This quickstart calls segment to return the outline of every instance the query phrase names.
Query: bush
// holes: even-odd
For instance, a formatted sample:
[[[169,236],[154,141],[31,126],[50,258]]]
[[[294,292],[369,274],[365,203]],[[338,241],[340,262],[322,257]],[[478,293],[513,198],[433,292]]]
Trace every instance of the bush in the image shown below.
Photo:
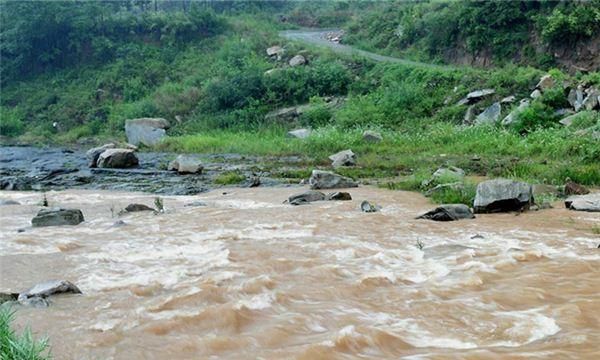
[[[517,116],[517,120],[513,128],[520,133],[523,134],[527,133],[539,128],[543,128],[555,126],[557,123],[557,117],[554,113],[553,109],[540,101],[534,101],[531,105],[522,111]]]
[[[13,137],[22,134],[24,130],[23,117],[22,113],[19,109],[15,108],[8,108],[0,105],[0,135]]]

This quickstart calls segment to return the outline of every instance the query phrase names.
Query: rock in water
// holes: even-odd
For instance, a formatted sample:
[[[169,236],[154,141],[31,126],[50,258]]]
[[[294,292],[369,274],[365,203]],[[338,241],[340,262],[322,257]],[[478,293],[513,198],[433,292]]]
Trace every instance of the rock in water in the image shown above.
[[[347,201],[352,200],[352,199],[351,195],[347,192],[335,192],[327,194],[326,199],[326,200],[331,201],[337,201],[335,200],[343,201]]]
[[[360,205],[361,211],[369,213],[376,212],[380,210],[381,208],[380,206],[372,204],[368,201],[364,200]]]
[[[463,204],[444,204],[416,218],[419,219],[428,219],[436,221],[454,221],[462,219],[471,219],[475,218],[469,207]]]
[[[316,201],[323,201],[326,197],[324,193],[317,191],[311,191],[313,190],[290,196],[287,201],[292,205],[298,205],[305,204]]]
[[[475,122],[477,124],[493,124],[498,122],[501,112],[501,105],[498,101],[486,109],[480,114],[476,117]]]
[[[293,138],[304,139],[309,137],[311,133],[311,130],[309,129],[296,129],[298,130],[289,131],[287,134],[288,137]]]
[[[363,132],[363,139],[365,142],[372,143],[377,143],[382,141],[383,139],[382,135],[380,133],[373,131],[368,130]]]
[[[334,167],[347,166],[352,166],[356,165],[356,155],[351,151],[353,150],[347,149],[349,150],[344,150],[330,156],[329,155],[329,159],[332,161],[332,166]]]
[[[350,178],[339,175],[332,172],[317,170],[313,170],[309,182],[311,189],[326,189],[345,188],[358,187],[358,185],[355,181]]]
[[[102,153],[106,150],[115,148],[115,146],[113,143],[109,143],[99,147],[93,148],[89,150],[86,152],[86,156],[89,162],[88,166],[91,168],[95,168],[97,166],[97,162],[100,155]]]
[[[581,195],[575,195],[570,197],[565,200],[565,207],[571,210],[593,212],[600,212],[600,193],[591,193],[593,194]]]
[[[125,149],[108,149],[101,153],[98,158],[97,163],[98,168],[129,168],[137,166],[139,163],[138,159],[133,150]]]
[[[26,305],[38,305],[47,306],[47,302],[41,301],[46,297],[57,294],[71,293],[76,294],[81,294],[82,292],[77,286],[70,282],[65,280],[54,280],[41,283],[36,285],[32,288],[19,294],[18,299],[19,303]]]
[[[589,189],[585,187],[570,180],[567,180],[565,186],[564,191],[565,195],[585,195],[590,193]]]
[[[477,187],[474,203],[474,213],[488,213],[514,211],[520,210],[524,208],[528,208],[534,202],[532,190],[532,186],[526,183],[513,181],[506,179],[495,179],[482,182]]]
[[[199,173],[203,170],[203,166],[200,160],[195,157],[191,155],[182,155],[177,156],[175,160],[171,161],[168,166],[168,170],[172,170],[176,171],[181,174],[192,174]]]
[[[134,203],[126,206],[124,210],[127,212],[132,212],[151,211],[156,211],[155,209],[143,204],[138,204]]]
[[[166,131],[170,126],[169,122],[165,119],[161,118],[140,118],[138,119],[134,119],[126,120],[125,129],[126,135],[129,143],[138,146],[139,144],[143,144],[147,146],[156,146],[166,135]]]
[[[33,227],[58,226],[67,225],[77,225],[85,220],[81,211],[82,210],[76,209],[50,208],[45,208],[40,210],[36,216],[31,220]]]
[[[301,55],[297,55],[290,59],[289,61],[289,65],[293,67],[303,65],[305,65],[307,62],[305,57]]]

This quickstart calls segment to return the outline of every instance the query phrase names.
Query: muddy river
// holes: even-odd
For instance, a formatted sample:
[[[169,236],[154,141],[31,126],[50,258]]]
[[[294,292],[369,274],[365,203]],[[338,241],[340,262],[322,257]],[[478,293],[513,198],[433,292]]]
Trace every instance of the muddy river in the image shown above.
[[[267,188],[219,189],[194,196],[164,196],[165,214],[135,213],[116,218],[115,211],[133,202],[153,205],[154,195],[94,190],[71,190],[46,193],[50,205],[81,208],[87,221],[77,226],[30,228],[30,220],[39,209],[40,192],[0,192],[0,198],[16,200],[21,204],[0,206],[0,291],[20,291],[47,279],[67,279],[78,285],[84,294],[54,296],[49,308],[18,307],[16,326],[30,325],[37,336],[48,335],[55,359],[565,359],[599,359],[600,351],[600,236],[592,230],[600,227],[600,214],[566,211],[557,202],[554,209],[519,214],[478,215],[477,219],[442,224],[413,218],[433,206],[419,194],[364,187],[351,190],[353,201],[319,202],[296,207],[281,203],[290,195],[303,188]],[[364,213],[359,210],[360,201],[367,199],[382,206],[380,213]],[[124,220],[126,226],[112,227],[116,220]],[[184,206],[195,201],[205,206]]]

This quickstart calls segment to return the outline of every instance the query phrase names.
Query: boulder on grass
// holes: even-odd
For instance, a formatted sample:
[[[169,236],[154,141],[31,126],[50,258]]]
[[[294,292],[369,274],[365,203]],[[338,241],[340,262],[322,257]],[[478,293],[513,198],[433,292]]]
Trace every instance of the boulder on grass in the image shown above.
[[[317,170],[313,170],[310,178],[309,179],[309,183],[312,189],[326,189],[345,188],[358,187],[358,185],[355,181],[350,178],[339,175],[332,172]]]
[[[450,178],[451,179],[462,180],[465,176],[464,170],[457,167],[451,166],[446,167],[441,167],[436,170],[432,175],[432,180],[438,181],[441,179],[446,179]]]
[[[285,51],[284,50],[281,46],[273,46],[266,49],[266,52],[269,57],[277,57],[278,59],[283,55]]]
[[[297,55],[295,56],[289,60],[289,65],[293,67],[297,66],[304,65],[308,62],[307,61],[305,57],[301,55]]]
[[[383,138],[381,134],[377,132],[369,130],[365,130],[367,131],[364,131],[362,136],[364,141],[370,143],[376,143],[380,142],[384,139]]]
[[[115,148],[115,145],[113,143],[109,143],[89,150],[86,152],[86,156],[89,162],[88,166],[91,168],[95,168],[97,166],[97,162],[100,155],[102,153],[106,150]]]
[[[475,124],[492,124],[497,123],[500,117],[501,111],[501,105],[498,101],[487,108],[481,113],[477,116],[475,120]]]
[[[332,166],[335,167],[348,166],[352,166],[356,165],[356,154],[353,153],[352,150],[348,149],[349,150],[344,150],[330,156],[329,157],[329,158],[332,162]]]
[[[593,212],[600,212],[600,193],[591,193],[593,194],[581,195],[575,195],[570,197],[565,200],[565,207],[571,210]]]
[[[133,150],[127,149],[108,149],[103,152],[98,156],[97,163],[97,167],[102,168],[129,168],[137,166],[139,163],[139,161]]]
[[[126,120],[125,127],[126,135],[129,143],[136,146],[143,144],[147,146],[156,146],[166,135],[166,131],[170,126],[169,122],[165,119],[161,118],[141,118],[135,119]]]
[[[464,219],[471,219],[475,218],[469,207],[463,204],[444,204],[424,214],[417,217],[417,219],[427,219],[437,221],[454,221]]]
[[[505,179],[495,179],[482,182],[477,187],[474,203],[474,213],[489,213],[515,211],[526,209],[534,203],[532,188],[531,184]]]
[[[168,166],[168,170],[172,171],[176,171],[181,174],[192,174],[201,173],[203,169],[203,166],[200,160],[194,156],[190,155],[182,155],[177,156],[174,160],[170,162]]]
[[[309,129],[296,129],[298,130],[289,131],[287,134],[288,137],[292,138],[305,139],[309,137],[311,133],[311,130]]]
[[[548,89],[552,88],[555,84],[555,82],[551,75],[547,74],[542,77],[538,83],[535,88],[538,89],[543,92]]]
[[[80,209],[75,209],[53,208],[42,208],[37,214],[31,221],[33,227],[57,226],[70,225],[77,225],[84,221],[84,217]]]
[[[311,202],[318,201],[323,201],[326,197],[324,193],[318,191],[310,190],[312,191],[307,191],[303,193],[293,195],[288,198],[288,202],[292,205],[298,205],[307,204]]]

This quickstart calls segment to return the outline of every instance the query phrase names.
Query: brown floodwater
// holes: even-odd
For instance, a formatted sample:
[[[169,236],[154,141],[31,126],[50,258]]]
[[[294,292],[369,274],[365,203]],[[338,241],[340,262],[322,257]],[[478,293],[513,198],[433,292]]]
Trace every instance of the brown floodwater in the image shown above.
[[[92,191],[48,192],[51,205],[81,208],[87,221],[75,227],[28,228],[42,194],[27,192],[0,192],[0,198],[19,201],[21,205],[0,206],[0,291],[20,291],[47,279],[68,279],[80,287],[84,295],[57,295],[49,308],[17,307],[17,327],[29,325],[37,336],[48,335],[55,359],[548,359],[600,359],[600,257],[599,214],[568,211],[557,202],[554,209],[520,214],[479,215],[476,219],[442,224],[413,218],[433,206],[419,194],[365,187],[350,190],[354,201],[320,202],[294,207],[281,202],[303,188],[264,188],[217,190],[197,196],[163,196],[166,212],[157,216],[149,212],[113,217],[114,213],[133,201],[153,205],[154,195]],[[367,199],[382,206],[379,213],[364,213],[359,210],[360,201]],[[186,203],[200,200],[207,206],[185,207]],[[110,227],[118,218],[128,223],[124,227]]]

